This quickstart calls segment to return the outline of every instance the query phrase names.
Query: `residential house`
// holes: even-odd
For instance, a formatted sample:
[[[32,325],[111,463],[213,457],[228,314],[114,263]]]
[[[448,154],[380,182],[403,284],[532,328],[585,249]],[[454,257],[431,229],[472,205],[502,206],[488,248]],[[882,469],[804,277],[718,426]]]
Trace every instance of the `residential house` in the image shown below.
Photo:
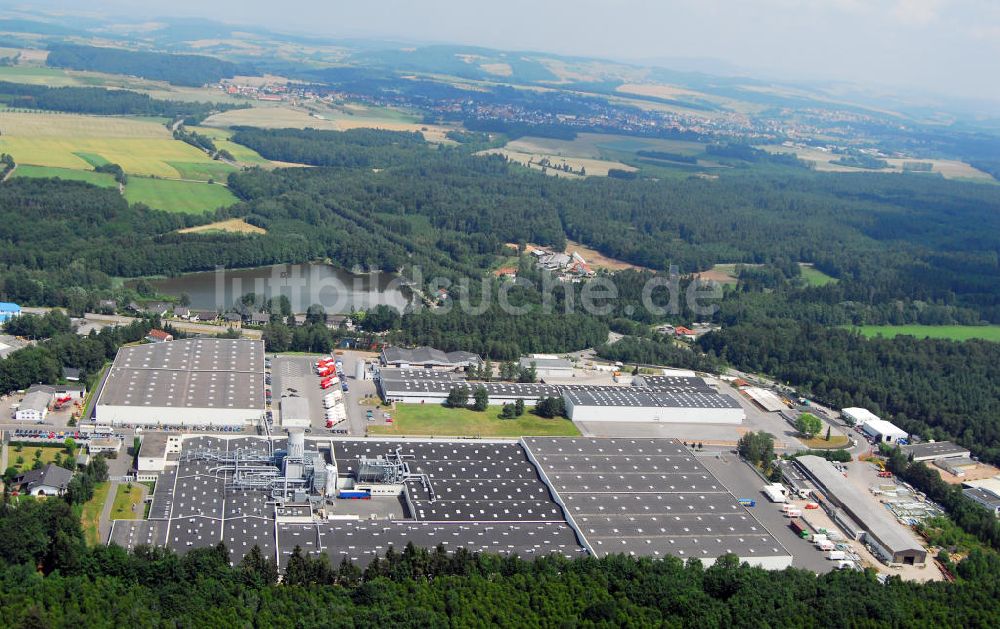
[[[182,306],[178,306],[174,308],[174,317],[179,318],[186,319],[190,317],[191,312],[189,308]]]
[[[153,329],[146,335],[145,340],[151,343],[155,343],[168,342],[174,340],[174,337],[169,333],[163,330]]]
[[[29,494],[35,496],[63,496],[74,473],[64,468],[51,463],[44,467],[26,472],[16,477],[12,485],[14,490],[22,494]]]

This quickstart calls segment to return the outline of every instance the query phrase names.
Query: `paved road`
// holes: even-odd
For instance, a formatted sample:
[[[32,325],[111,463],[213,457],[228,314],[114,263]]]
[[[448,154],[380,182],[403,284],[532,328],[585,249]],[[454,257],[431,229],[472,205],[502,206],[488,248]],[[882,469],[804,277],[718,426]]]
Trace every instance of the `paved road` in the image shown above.
[[[109,539],[111,527],[110,518],[112,508],[117,489],[120,483],[117,481],[112,481],[99,520],[98,530],[99,532],[99,539],[103,542]]]

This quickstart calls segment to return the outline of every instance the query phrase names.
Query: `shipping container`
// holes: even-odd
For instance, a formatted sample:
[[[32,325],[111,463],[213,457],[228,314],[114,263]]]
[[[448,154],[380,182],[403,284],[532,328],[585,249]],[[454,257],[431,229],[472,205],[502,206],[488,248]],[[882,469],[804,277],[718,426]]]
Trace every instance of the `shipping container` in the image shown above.
[[[795,534],[800,537],[804,538],[808,536],[808,531],[801,521],[794,519],[790,521],[789,526]]]
[[[837,561],[846,559],[846,554],[844,551],[836,550],[830,550],[826,556],[828,560],[833,560]]]
[[[738,500],[740,504],[746,507],[756,507],[756,502],[754,499],[746,498],[739,498]]]
[[[801,517],[802,513],[801,509],[788,509],[784,514],[786,517],[793,518]]]
[[[770,501],[777,503],[783,503],[786,499],[784,488],[778,484],[772,484],[764,487],[762,491]]]

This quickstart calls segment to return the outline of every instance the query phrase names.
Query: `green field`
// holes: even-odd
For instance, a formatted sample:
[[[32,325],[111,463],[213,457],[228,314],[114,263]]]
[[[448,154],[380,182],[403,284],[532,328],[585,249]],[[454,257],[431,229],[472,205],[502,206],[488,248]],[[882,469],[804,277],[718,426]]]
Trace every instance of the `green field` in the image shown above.
[[[800,263],[802,277],[808,286],[822,286],[837,282],[838,280],[817,269],[810,264]]]
[[[527,412],[520,418],[508,420],[499,418],[500,406],[490,406],[487,411],[479,412],[468,409],[454,409],[434,404],[397,404],[393,416],[394,423],[390,425],[371,426],[369,430],[372,434],[383,435],[510,437],[531,436],[576,436],[580,434],[575,425],[568,419],[543,419]]]
[[[230,173],[235,172],[236,168],[224,162],[218,161],[212,161],[208,162],[166,162],[172,167],[177,170],[182,179],[188,179],[204,181],[214,180],[224,182]]]
[[[8,465],[17,469],[19,473],[33,469],[36,451],[40,449],[42,453],[40,459],[43,464],[54,463],[57,454],[61,458],[68,456],[62,446],[41,446],[30,444],[23,444],[21,453],[15,450],[16,446],[12,445],[6,446],[8,449]],[[23,458],[23,462],[17,463],[18,456]]]
[[[133,177],[129,177],[125,190],[125,198],[131,203],[143,203],[153,208],[171,212],[188,213],[199,213],[234,204],[239,201],[227,188],[218,184],[211,185],[206,183]]]
[[[212,138],[216,146],[220,150],[226,150],[234,157],[237,162],[250,165],[265,165],[270,164],[269,160],[265,159],[255,151],[245,146],[232,142],[229,138],[232,136],[233,132],[227,129],[197,126],[199,127],[189,127],[190,130]]]
[[[981,339],[1000,343],[1000,325],[974,326],[950,325],[936,326],[915,324],[913,325],[887,326],[862,326],[854,328],[861,332],[865,336],[870,338],[879,336],[889,338],[901,335],[909,335],[921,338],[947,339],[961,341],[973,339]]]
[[[109,493],[110,487],[110,482],[103,482],[95,485],[93,497],[87,502],[82,505],[81,513],[80,517],[84,535],[86,540],[89,545],[97,545],[101,543],[99,532],[99,524],[100,516]]]
[[[18,164],[85,170],[110,162],[119,164],[127,174],[179,178],[194,174],[196,178],[205,180],[224,166],[193,146],[174,139],[163,125],[142,118],[48,113],[29,113],[0,111],[0,152],[10,153]]]
[[[112,520],[120,520],[141,519],[143,515],[143,508],[139,507],[142,496],[142,489],[140,485],[136,484],[130,484],[119,484],[112,506],[110,516]]]
[[[107,173],[100,173],[84,170],[78,170],[28,165],[18,165],[12,176],[17,177],[40,178],[58,178],[68,180],[83,181],[96,186],[113,188],[118,185],[113,176]]]

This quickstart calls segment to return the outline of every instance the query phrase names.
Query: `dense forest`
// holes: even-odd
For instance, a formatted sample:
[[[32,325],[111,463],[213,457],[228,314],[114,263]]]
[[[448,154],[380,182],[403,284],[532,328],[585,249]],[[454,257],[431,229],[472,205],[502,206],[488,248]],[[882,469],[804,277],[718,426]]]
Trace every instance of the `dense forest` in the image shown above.
[[[906,583],[894,577],[881,584],[871,572],[837,571],[821,576],[795,569],[773,572],[741,565],[735,556],[724,556],[707,570],[697,560],[686,563],[674,557],[658,560],[611,556],[602,559],[542,557],[529,561],[517,558],[413,548],[394,549],[362,569],[347,563],[331,566],[324,555],[315,559],[296,549],[282,573],[271,558],[255,549],[237,563],[224,546],[193,550],[180,557],[166,549],[141,547],[131,554],[116,546],[86,547],[77,517],[64,500],[24,500],[0,504],[0,625],[30,627],[102,626],[277,627],[361,627],[528,626],[553,627],[687,626],[710,627],[902,627],[906,626],[985,627],[1000,624],[1000,561],[996,554],[975,550],[955,568],[957,582]]]
[[[38,109],[74,113],[105,115],[138,115],[174,117],[193,117],[202,118],[213,112],[234,109],[235,105],[153,99],[148,95],[128,90],[108,89],[97,87],[53,87],[0,81],[0,102],[10,108]]]
[[[199,86],[218,82],[221,78],[231,78],[241,71],[236,64],[209,56],[185,54],[173,54],[71,44],[52,45],[45,63],[51,67],[129,75],[155,80],[160,80],[182,86]]]
[[[777,319],[727,327],[704,336],[698,342],[701,349],[741,369],[766,373],[803,390],[837,408],[856,406],[867,408],[925,439],[943,439],[954,437],[987,460],[1000,463],[1000,344],[973,340],[959,343],[947,340],[919,339],[908,336],[868,339],[853,331]]]

